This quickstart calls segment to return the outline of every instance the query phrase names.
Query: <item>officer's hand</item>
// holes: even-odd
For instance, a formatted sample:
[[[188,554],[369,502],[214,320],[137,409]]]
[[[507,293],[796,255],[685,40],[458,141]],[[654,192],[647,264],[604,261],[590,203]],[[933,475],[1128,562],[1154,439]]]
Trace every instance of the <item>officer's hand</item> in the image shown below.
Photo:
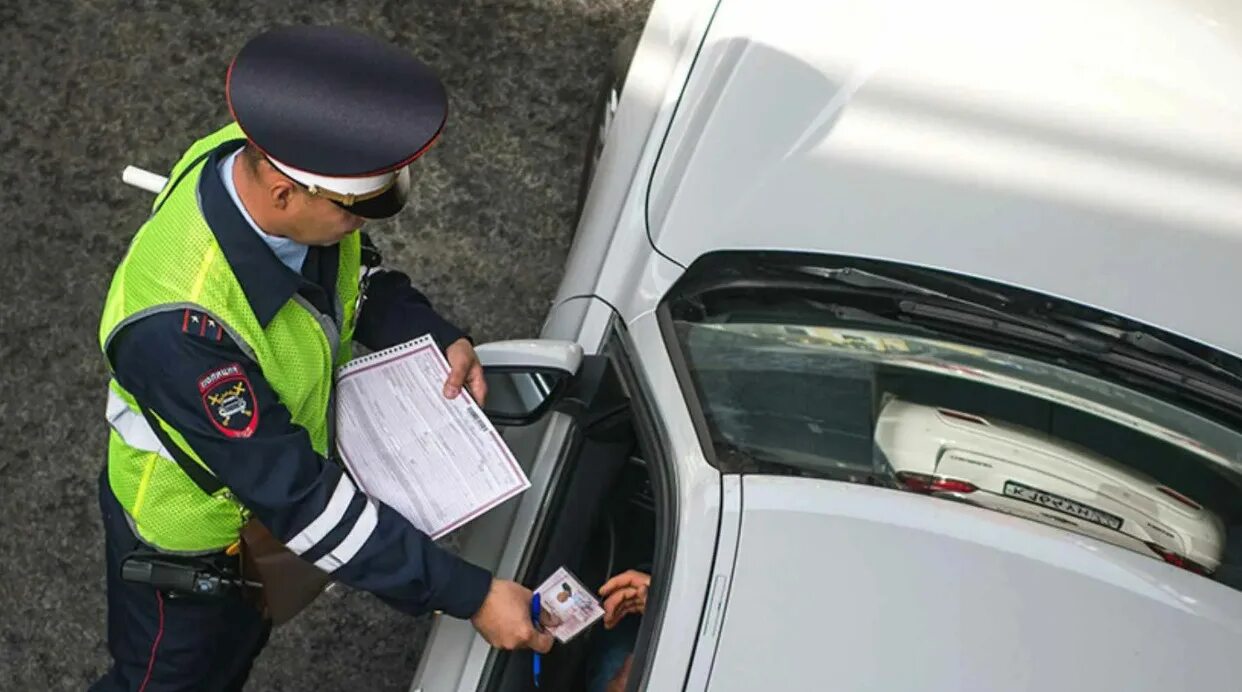
[[[471,620],[475,628],[491,646],[501,649],[510,650],[529,648],[545,654],[551,649],[553,642],[552,635],[536,630],[531,621],[531,609],[532,592],[519,584],[506,580],[494,579],[489,592],[481,607]]]
[[[444,395],[451,399],[459,396],[463,383],[479,405],[483,405],[487,391],[487,387],[482,366],[469,339],[461,338],[450,345],[446,351],[446,357],[450,366],[450,372],[444,388]]]

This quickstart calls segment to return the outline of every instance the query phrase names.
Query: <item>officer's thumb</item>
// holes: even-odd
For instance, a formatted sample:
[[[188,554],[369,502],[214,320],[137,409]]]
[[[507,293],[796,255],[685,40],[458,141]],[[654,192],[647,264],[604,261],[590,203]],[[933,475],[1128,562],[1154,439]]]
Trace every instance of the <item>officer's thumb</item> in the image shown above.
[[[455,398],[459,395],[468,373],[468,368],[460,362],[452,363],[452,368],[446,381],[444,388],[444,394],[446,398]]]
[[[536,631],[529,644],[530,648],[540,653],[548,653],[551,649],[554,643],[554,637],[549,633]]]

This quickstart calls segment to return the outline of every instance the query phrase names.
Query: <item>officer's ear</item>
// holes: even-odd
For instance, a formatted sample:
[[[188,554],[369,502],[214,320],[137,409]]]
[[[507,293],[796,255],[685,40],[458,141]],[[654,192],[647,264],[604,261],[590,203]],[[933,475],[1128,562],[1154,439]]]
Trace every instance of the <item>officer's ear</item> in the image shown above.
[[[253,178],[267,194],[272,205],[277,210],[284,211],[288,209],[297,191],[297,185],[282,173],[253,145],[247,144],[243,151],[243,156],[251,171]]]
[[[278,176],[268,184],[268,191],[273,205],[277,210],[285,211],[290,208],[298,191],[297,186],[288,179],[282,176]]]

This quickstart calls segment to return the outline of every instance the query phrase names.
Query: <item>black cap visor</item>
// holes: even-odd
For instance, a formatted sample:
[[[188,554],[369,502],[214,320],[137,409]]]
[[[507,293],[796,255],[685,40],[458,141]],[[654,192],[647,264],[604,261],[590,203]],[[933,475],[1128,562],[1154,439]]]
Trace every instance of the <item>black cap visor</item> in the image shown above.
[[[392,186],[378,196],[358,201],[351,205],[335,202],[340,207],[360,217],[371,219],[383,219],[393,217],[402,210],[407,203],[409,190],[409,168],[400,169]]]

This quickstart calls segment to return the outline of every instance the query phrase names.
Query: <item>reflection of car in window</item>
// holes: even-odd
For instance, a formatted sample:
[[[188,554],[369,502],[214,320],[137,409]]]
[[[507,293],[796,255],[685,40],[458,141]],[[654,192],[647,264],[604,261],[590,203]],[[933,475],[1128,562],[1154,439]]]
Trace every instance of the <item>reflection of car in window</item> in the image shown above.
[[[984,417],[892,399],[884,405],[875,428],[875,441],[898,478],[909,489],[960,499],[980,506],[1067,529],[1134,550],[1155,555],[1196,571],[1212,572],[1219,563],[1225,533],[1220,518],[1197,503],[1152,478],[1109,459],[1050,436]]]

